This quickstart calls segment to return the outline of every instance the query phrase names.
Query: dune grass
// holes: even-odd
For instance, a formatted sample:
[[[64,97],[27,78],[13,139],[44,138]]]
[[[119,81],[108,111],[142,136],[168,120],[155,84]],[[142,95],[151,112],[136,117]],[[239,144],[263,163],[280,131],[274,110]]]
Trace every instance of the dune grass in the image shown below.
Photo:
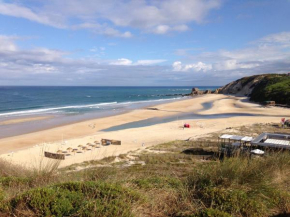
[[[183,153],[183,149],[200,147],[206,150],[216,150],[218,144],[214,141],[214,137],[209,136],[206,140],[196,141],[176,141],[148,148],[147,152],[133,153],[136,162],[144,162],[144,165],[138,163],[127,166],[112,163],[115,157],[105,159],[100,162],[85,162],[90,167],[77,171],[69,168],[57,169],[57,164],[52,164],[40,170],[29,171],[24,168],[16,167],[6,162],[0,162],[0,216],[157,216],[224,216],[290,216],[290,152],[269,153],[265,158],[252,158],[243,157],[227,158],[221,161],[216,159],[204,160],[193,155]],[[127,155],[117,156],[123,160],[129,159]],[[242,132],[252,130],[241,128]],[[271,129],[267,124],[266,128]]]
[[[289,213],[290,207],[289,175],[290,171],[290,153],[273,153],[265,158],[252,159],[246,158],[231,158],[218,161],[199,162],[187,155],[181,158],[181,154],[172,153],[172,156],[164,155],[159,155],[155,161],[151,160],[157,156],[140,156],[148,163],[144,166],[137,165],[126,168],[102,167],[65,174],[54,174],[55,178],[46,179],[46,183],[34,184],[40,177],[30,174],[26,177],[9,176],[0,178],[0,196],[1,204],[0,209],[2,214],[21,216],[273,216],[277,214]],[[180,158],[187,162],[176,166],[176,160]],[[6,194],[17,188],[16,194]],[[68,179],[73,180],[68,183]],[[67,179],[63,179],[66,175]]]

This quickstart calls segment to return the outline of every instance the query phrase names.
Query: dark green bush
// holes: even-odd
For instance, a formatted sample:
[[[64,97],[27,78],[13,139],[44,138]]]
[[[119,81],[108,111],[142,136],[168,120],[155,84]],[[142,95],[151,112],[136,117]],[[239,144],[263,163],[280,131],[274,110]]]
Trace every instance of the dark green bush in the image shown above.
[[[131,216],[131,206],[132,202],[137,201],[139,197],[133,192],[123,188],[121,186],[99,182],[68,182],[70,183],[65,183],[54,185],[50,187],[38,188],[30,190],[6,202],[7,206],[3,206],[1,211],[16,215],[23,212],[32,213],[37,216],[67,216],[71,215],[84,216]]]
[[[22,207],[25,209],[30,210],[38,216],[60,216],[69,215],[76,212],[83,202],[85,196],[79,192],[72,191],[54,188],[37,188],[24,193],[18,197],[12,199],[10,204],[13,212],[20,207]]]

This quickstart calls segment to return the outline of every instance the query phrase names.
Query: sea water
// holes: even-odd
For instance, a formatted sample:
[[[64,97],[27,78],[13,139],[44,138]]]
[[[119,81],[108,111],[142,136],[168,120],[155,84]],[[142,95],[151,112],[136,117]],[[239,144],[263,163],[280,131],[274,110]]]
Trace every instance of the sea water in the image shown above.
[[[184,95],[190,93],[192,87],[13,87],[0,87],[0,138],[2,138],[24,134],[47,129],[86,120],[120,114],[124,112],[136,109],[184,99]],[[38,116],[48,116],[48,119],[10,124],[1,124],[1,122],[13,119],[29,118]],[[213,90],[219,87],[207,86],[209,87],[199,87],[200,91],[208,89]]]
[[[31,115],[56,114],[75,114],[94,113],[132,107],[141,106],[149,104],[159,103],[182,98],[182,94],[187,94],[191,92],[191,87],[0,87],[0,117],[22,116]],[[218,87],[198,87],[202,90],[210,89],[211,90],[215,89]]]

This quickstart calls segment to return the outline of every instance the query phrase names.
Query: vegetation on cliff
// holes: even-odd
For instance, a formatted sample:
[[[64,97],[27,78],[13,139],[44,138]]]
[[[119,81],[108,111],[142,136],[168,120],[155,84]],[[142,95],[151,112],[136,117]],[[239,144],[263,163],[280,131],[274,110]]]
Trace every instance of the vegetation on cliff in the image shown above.
[[[286,75],[283,75],[272,74],[268,75],[265,75],[255,87],[252,92],[250,96],[250,100],[258,102],[269,101],[274,101],[277,103],[282,104],[286,104],[290,105],[290,76]]]
[[[234,94],[240,96],[249,96],[251,101],[257,102],[274,101],[278,104],[286,104],[290,105],[290,77],[286,74],[263,74],[261,75],[256,75],[239,79],[230,83],[226,85],[221,89],[220,93],[229,94]]]

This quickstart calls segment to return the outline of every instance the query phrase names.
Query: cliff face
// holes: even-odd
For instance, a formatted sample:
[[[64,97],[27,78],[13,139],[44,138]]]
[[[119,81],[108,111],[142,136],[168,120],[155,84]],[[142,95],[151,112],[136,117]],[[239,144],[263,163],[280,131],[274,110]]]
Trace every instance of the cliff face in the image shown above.
[[[252,92],[256,86],[265,76],[266,75],[254,75],[256,76],[245,77],[232,82],[228,84],[221,88],[220,93],[225,94],[233,94],[239,96],[250,96]]]
[[[286,74],[266,74],[262,75],[258,75],[247,77],[242,78],[232,82],[222,87],[219,93],[226,94],[233,94],[239,96],[249,96],[252,101],[258,102],[271,101],[275,101],[279,104],[286,104],[290,105],[290,77]]]

